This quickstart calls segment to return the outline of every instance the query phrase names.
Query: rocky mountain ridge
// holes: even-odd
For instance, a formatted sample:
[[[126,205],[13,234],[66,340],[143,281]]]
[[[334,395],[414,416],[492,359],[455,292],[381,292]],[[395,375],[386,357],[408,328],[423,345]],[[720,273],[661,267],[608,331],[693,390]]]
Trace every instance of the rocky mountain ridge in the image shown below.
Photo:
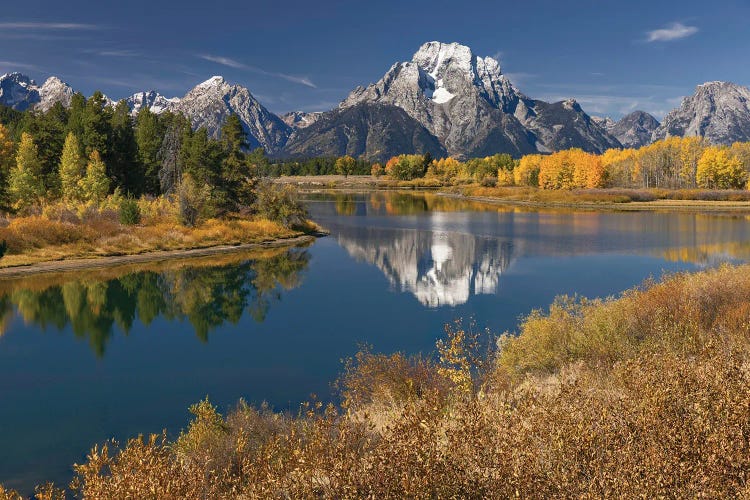
[[[464,158],[507,152],[517,157],[528,153],[546,153],[575,146],[594,153],[617,147],[639,147],[668,136],[702,136],[715,143],[728,144],[737,141],[750,141],[750,89],[728,82],[709,82],[697,87],[695,94],[684,99],[680,107],[669,113],[661,124],[648,113],[636,111],[617,121],[588,115],[575,99],[549,103],[527,97],[503,73],[497,59],[475,56],[469,47],[455,43],[428,42],[420,47],[410,61],[394,63],[380,80],[365,87],[357,87],[334,110],[312,113],[292,112],[279,116],[266,109],[245,87],[227,82],[223,77],[215,76],[196,86],[183,97],[169,98],[153,90],[136,93],[125,99],[134,116],[143,106],[155,113],[178,112],[186,115],[194,127],[206,127],[212,136],[218,137],[222,123],[231,114],[238,114],[246,130],[251,147],[263,147],[271,155],[279,157],[326,156],[345,154],[381,159],[402,153],[429,153]],[[69,106],[75,90],[57,77],[50,77],[41,86],[20,72],[0,76],[0,104],[19,110],[48,110],[57,102]]]
[[[684,99],[679,107],[667,114],[659,128],[654,131],[651,140],[658,140],[670,136],[697,136],[704,137],[712,143],[728,145],[740,141],[750,141],[750,89],[730,82],[713,81],[699,85],[694,94]]]
[[[624,147],[631,148],[638,148],[647,145],[651,143],[653,134],[660,124],[653,116],[648,113],[641,111],[634,111],[616,122],[608,117],[592,117],[602,128],[617,139]]]

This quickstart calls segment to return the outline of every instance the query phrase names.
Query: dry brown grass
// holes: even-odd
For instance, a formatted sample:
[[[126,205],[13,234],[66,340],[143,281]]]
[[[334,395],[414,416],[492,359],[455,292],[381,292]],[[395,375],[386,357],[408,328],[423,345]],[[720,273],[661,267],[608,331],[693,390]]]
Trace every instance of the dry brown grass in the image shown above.
[[[137,254],[155,251],[203,248],[220,245],[234,245],[261,242],[294,237],[314,229],[313,225],[291,229],[265,219],[242,217],[206,220],[195,227],[185,227],[178,222],[174,204],[162,199],[139,201],[143,215],[141,224],[132,227],[120,224],[118,212],[107,207],[96,209],[87,205],[72,210],[64,206],[48,207],[43,214],[13,217],[0,230],[0,239],[8,243],[8,252],[0,261],[0,267],[17,266],[55,260]]]
[[[241,404],[225,418],[205,400],[191,408],[195,419],[173,444],[163,436],[133,439],[123,447],[94,447],[85,464],[76,466],[74,489],[81,498],[586,498],[750,498],[750,266],[726,267],[692,275],[680,274],[604,301],[559,299],[548,313],[536,312],[520,324],[519,336],[502,339],[500,353],[478,358],[483,346],[475,335],[457,325],[447,329],[447,339],[438,345],[439,360],[364,352],[349,364],[340,384],[344,401],[343,410],[307,403],[295,417]]]

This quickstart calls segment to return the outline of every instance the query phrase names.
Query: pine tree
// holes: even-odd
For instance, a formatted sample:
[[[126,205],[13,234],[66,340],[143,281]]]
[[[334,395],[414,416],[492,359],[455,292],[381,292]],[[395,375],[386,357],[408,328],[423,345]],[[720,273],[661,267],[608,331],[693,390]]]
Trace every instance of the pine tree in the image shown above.
[[[28,118],[23,130],[32,136],[38,149],[38,153],[41,164],[41,172],[42,178],[49,195],[59,193],[60,185],[58,171],[59,161],[66,135],[65,131],[68,118],[68,113],[61,103],[57,103],[45,113],[27,113]]]
[[[224,209],[230,210],[239,205],[249,206],[253,203],[256,178],[248,163],[245,152],[249,146],[246,133],[238,116],[230,114],[221,130],[221,140],[224,151],[224,156],[221,173],[224,203]]]
[[[106,166],[101,157],[98,151],[94,150],[90,154],[88,163],[86,169],[86,174],[81,183],[83,197],[88,201],[97,203],[102,201],[108,194],[110,185],[110,181],[106,173]]]
[[[106,101],[102,93],[97,90],[93,95],[86,103],[82,118],[83,131],[82,140],[85,149],[85,153],[89,155],[94,151],[98,151],[102,158],[108,159],[111,151],[112,131],[110,120],[110,116],[111,112],[106,105]]]
[[[63,149],[59,170],[62,194],[63,198],[68,201],[74,201],[81,200],[83,196],[82,189],[82,181],[84,177],[84,169],[83,160],[80,154],[80,144],[76,136],[71,131],[67,136]]]
[[[121,100],[117,104],[112,114],[111,120],[112,136],[112,146],[107,164],[109,169],[108,173],[115,186],[119,187],[125,192],[131,195],[141,195],[143,188],[143,174],[140,162],[138,160],[138,150],[129,107],[125,101]]]
[[[12,206],[16,209],[23,209],[35,203],[40,203],[44,195],[45,191],[43,180],[41,174],[41,163],[39,159],[37,146],[35,144],[31,135],[23,132],[16,156],[16,166],[10,171],[9,189]]]
[[[8,193],[8,186],[10,173],[15,164],[15,159],[14,144],[10,136],[10,130],[0,123],[0,208],[5,208],[9,206]]]
[[[179,186],[182,175],[183,167],[181,162],[183,143],[190,138],[192,131],[189,123],[183,115],[177,114],[165,113],[164,117],[165,131],[161,146],[159,150],[158,157],[160,162],[159,177],[159,182],[162,193],[168,195],[174,194]]]
[[[68,117],[66,131],[71,132],[78,138],[82,138],[84,131],[84,117],[86,106],[86,98],[80,93],[75,93],[71,99],[71,104],[68,113]]]
[[[153,195],[160,194],[159,172],[161,165],[159,158],[159,151],[161,147],[164,136],[165,130],[162,122],[157,115],[153,113],[146,107],[142,107],[137,114],[135,128],[135,138],[137,146],[138,156],[138,160],[143,177],[143,192]]]

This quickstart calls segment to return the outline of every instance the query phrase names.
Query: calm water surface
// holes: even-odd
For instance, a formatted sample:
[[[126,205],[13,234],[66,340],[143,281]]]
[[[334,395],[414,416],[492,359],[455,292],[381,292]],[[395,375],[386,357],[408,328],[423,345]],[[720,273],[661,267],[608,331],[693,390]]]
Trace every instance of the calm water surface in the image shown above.
[[[721,263],[750,261],[750,220],[745,216],[662,213],[618,213],[527,211],[457,201],[436,196],[378,193],[363,195],[311,196],[308,203],[315,219],[332,232],[307,248],[169,262],[80,273],[0,281],[0,483],[31,493],[34,484],[49,480],[64,484],[72,477],[70,464],[83,461],[91,445],[113,437],[120,439],[165,429],[173,435],[188,423],[187,406],[207,396],[224,411],[242,397],[251,402],[267,401],[277,409],[293,411],[314,392],[323,400],[332,398],[330,385],[341,369],[341,359],[354,354],[361,343],[371,344],[376,351],[431,352],[444,324],[458,318],[474,318],[479,326],[498,332],[514,329],[519,316],[548,305],[557,294],[612,295],[665,272],[700,269]]]

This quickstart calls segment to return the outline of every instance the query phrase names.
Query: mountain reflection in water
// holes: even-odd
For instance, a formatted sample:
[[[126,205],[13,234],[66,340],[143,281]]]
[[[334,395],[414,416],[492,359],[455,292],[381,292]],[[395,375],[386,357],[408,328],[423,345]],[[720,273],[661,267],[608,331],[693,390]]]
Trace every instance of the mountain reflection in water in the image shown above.
[[[375,265],[386,277],[394,289],[411,293],[423,305],[432,308],[466,304],[472,295],[497,294],[502,274],[518,259],[538,255],[562,257],[604,253],[649,255],[675,262],[687,262],[701,266],[750,260],[750,232],[747,224],[737,222],[748,217],[692,213],[626,213],[562,210],[539,210],[474,202],[427,193],[377,192],[365,194],[310,195],[312,211],[353,258]],[[357,222],[367,217],[367,225]]]

